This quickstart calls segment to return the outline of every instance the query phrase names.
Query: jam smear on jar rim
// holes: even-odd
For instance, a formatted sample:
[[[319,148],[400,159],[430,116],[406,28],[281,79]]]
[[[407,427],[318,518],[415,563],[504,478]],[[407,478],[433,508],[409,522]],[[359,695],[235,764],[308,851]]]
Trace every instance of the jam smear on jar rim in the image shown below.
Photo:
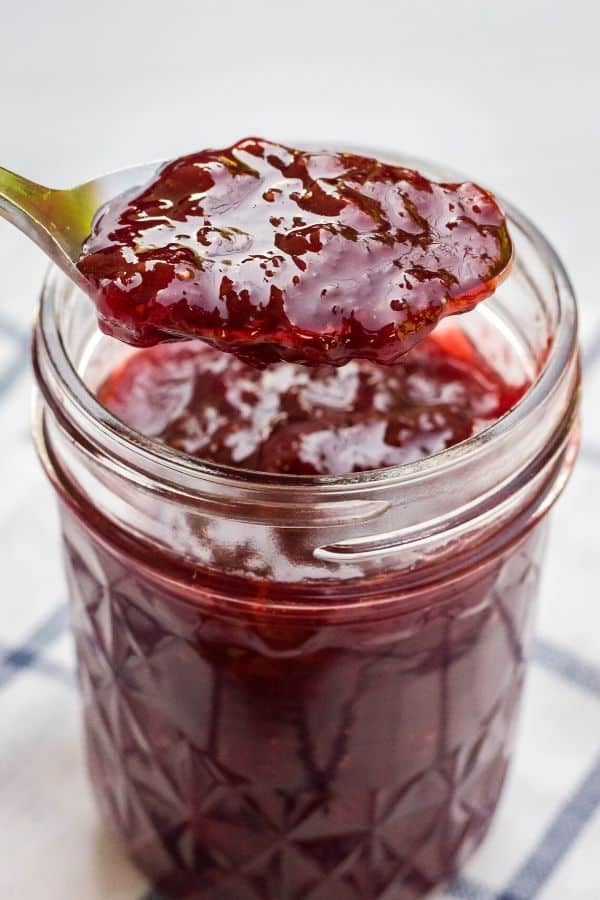
[[[199,338],[259,368],[280,360],[314,366],[341,366],[356,358],[392,366],[447,314],[467,311],[492,293],[511,267],[512,247],[504,215],[492,194],[472,183],[438,183],[413,170],[352,153],[302,151],[258,138],[246,138],[225,149],[209,149],[166,163],[148,184],[117,197],[99,211],[77,266],[89,283],[103,331],[132,344],[145,347],[164,341]]]
[[[507,412],[523,395],[527,384],[510,384],[491,368],[464,333],[452,325],[427,337],[392,367],[384,368],[365,360],[356,360],[341,368],[323,366],[311,368],[284,362],[260,370],[197,341],[146,348],[130,355],[104,382],[97,393],[101,402],[130,427],[187,454],[224,465],[266,472],[299,475],[343,475],[416,461],[469,438]]]

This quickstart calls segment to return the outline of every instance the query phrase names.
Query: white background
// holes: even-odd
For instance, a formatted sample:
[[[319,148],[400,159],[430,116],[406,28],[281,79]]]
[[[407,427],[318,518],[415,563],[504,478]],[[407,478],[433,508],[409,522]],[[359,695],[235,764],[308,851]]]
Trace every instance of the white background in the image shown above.
[[[570,270],[582,308],[582,341],[590,356],[600,345],[600,306],[597,283],[600,272],[600,6],[580,0],[463,0],[395,2],[391,0],[268,0],[216,2],[197,0],[80,3],[67,0],[0,0],[0,164],[55,187],[72,185],[111,169],[227,143],[246,135],[380,145],[448,163],[512,200],[546,231]],[[27,674],[4,700],[13,704],[9,767],[12,789],[2,839],[6,856],[0,871],[1,895],[22,900],[43,894],[52,900],[99,898],[130,898],[138,889],[137,876],[102,859],[110,852],[89,837],[95,826],[76,751],[76,716],[70,692],[46,703],[35,674]],[[29,386],[25,379],[12,394],[11,409],[0,410],[0,541],[2,641],[19,643],[62,589],[51,494],[23,437],[27,427]],[[553,716],[559,683],[535,671],[514,778],[493,839],[474,863],[470,873],[499,887],[517,867],[528,841],[537,839],[593,760],[599,733],[592,700],[566,729]],[[600,658],[598,599],[600,576],[600,365],[588,376],[584,409],[584,452],[568,490],[557,508],[544,581],[539,636],[594,666]],[[45,264],[40,251],[0,220],[0,316],[22,327],[30,320]],[[544,894],[544,900],[595,900],[600,894],[597,854],[600,836],[600,814]],[[55,862],[45,877],[32,862],[30,835],[20,830],[46,818],[45,838],[35,834],[44,863]],[[36,754],[57,764],[43,792],[31,778],[40,767]],[[565,686],[564,721],[575,703]],[[76,833],[82,837],[78,853],[68,849]],[[52,794],[54,780],[65,788]]]

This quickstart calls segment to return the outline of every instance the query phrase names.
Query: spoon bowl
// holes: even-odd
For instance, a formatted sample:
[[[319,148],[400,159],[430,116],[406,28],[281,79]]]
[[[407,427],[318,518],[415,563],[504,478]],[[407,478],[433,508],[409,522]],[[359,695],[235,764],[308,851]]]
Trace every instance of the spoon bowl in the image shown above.
[[[63,272],[85,292],[89,293],[89,285],[80,273],[76,264],[80,256],[83,243],[90,234],[94,217],[101,206],[123,192],[144,184],[159,169],[160,163],[148,163],[107,174],[70,189],[54,189],[35,183],[0,166],[0,215],[18,228],[37,244]]]

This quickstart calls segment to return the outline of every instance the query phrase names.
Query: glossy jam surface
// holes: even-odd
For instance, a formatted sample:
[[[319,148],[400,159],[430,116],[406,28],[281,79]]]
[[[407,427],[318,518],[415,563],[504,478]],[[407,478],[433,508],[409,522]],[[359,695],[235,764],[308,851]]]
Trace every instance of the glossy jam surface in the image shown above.
[[[303,475],[340,475],[415,461],[463,441],[507,412],[521,396],[526,386],[511,386],[489,366],[459,329],[452,328],[426,338],[393,367],[380,367],[366,360],[354,361],[341,368],[325,367],[309,368],[285,362],[259,370],[199,342],[162,345],[136,352],[104,382],[98,393],[100,401],[135,430],[158,439],[183,452],[218,463],[263,471]]]
[[[411,170],[354,154],[301,151],[251,137],[223,150],[206,150],[166,164],[150,183],[116,198],[100,211],[79,264],[98,306],[101,328],[125,341],[142,346],[183,337],[199,337],[260,367],[280,359],[312,365],[341,365],[357,357],[392,365],[445,315],[467,310],[492,293],[510,265],[512,249],[504,217],[492,194],[473,184],[436,183]]]

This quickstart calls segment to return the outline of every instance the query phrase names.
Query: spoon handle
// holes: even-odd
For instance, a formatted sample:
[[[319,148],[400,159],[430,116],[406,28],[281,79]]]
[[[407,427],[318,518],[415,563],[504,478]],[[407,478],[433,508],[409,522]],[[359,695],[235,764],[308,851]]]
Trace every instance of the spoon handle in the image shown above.
[[[36,219],[44,218],[55,191],[33,182],[4,168],[0,167],[0,214],[15,224],[18,224],[14,217],[24,217]]]
[[[17,227],[33,240],[47,252],[50,237],[48,232],[53,230],[52,212],[56,197],[59,192],[40,185],[10,171],[0,167],[0,215]]]

